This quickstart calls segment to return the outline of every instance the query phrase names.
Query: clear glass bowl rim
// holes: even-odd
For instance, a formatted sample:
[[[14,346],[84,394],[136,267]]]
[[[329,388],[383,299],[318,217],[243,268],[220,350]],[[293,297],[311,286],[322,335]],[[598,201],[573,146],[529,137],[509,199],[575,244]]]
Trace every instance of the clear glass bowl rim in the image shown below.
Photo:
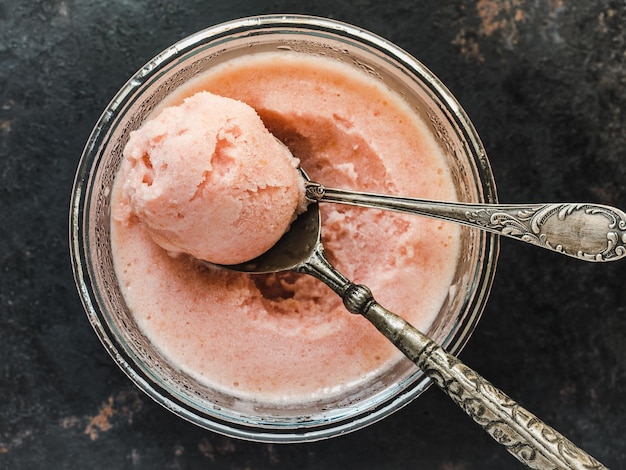
[[[444,105],[451,114],[469,146],[479,176],[480,188],[485,202],[497,203],[495,183],[483,146],[470,120],[455,98],[433,73],[415,58],[394,44],[366,30],[337,20],[305,15],[260,15],[229,21],[204,29],[185,38],[164,50],[145,65],[121,88],[105,109],[93,130],[82,154],[75,177],[70,206],[70,253],[75,282],[88,319],[105,348],[118,365],[139,388],[154,400],[177,415],[204,428],[234,437],[263,442],[297,442],[312,441],[343,434],[366,426],[401,408],[423,392],[430,384],[430,379],[425,379],[376,409],[349,421],[307,430],[273,430],[242,427],[201,414],[177,400],[135,368],[132,359],[120,348],[113,332],[108,328],[99,310],[97,296],[102,294],[91,282],[89,254],[84,242],[85,208],[89,206],[90,191],[89,180],[98,159],[99,141],[115,120],[117,114],[127,101],[146,81],[163,67],[188,52],[201,45],[242,33],[260,32],[267,29],[302,30],[332,34],[363,44],[391,57],[419,78]],[[454,341],[447,347],[451,354],[459,354],[474,330],[481,315],[493,281],[499,248],[498,236],[485,233],[482,240],[485,255],[475,288],[472,311],[455,334]]]

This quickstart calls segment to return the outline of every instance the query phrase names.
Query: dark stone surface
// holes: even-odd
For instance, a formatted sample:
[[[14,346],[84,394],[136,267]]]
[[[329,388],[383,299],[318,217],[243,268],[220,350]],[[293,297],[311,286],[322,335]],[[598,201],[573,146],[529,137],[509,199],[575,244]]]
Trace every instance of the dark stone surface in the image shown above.
[[[74,286],[68,254],[67,213],[74,171],[91,128],[116,90],[153,55],[190,33],[222,21],[254,14],[286,12],[315,14],[352,22],[394,41],[425,63],[457,96],[478,129],[491,160],[502,202],[591,201],[626,208],[626,9],[624,1],[499,0],[422,2],[354,0],[319,0],[311,6],[295,1],[249,1],[115,0],[107,2],[84,0],[5,0],[0,3],[0,339],[0,468],[103,468],[223,469],[298,468],[416,468],[455,469],[518,468],[518,463],[481,431],[435,388],[394,415],[362,431],[323,442],[301,445],[267,445],[233,440],[202,430],[177,418],[138,392],[104,351],[86,319]],[[625,261],[604,265],[588,264],[504,239],[497,278],[484,317],[462,356],[464,361],[611,468],[626,468],[626,336]]]

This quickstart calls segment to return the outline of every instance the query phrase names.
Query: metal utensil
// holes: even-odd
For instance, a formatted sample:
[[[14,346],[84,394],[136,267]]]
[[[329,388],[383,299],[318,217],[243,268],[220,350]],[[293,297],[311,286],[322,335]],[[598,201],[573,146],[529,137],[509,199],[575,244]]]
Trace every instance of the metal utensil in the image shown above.
[[[318,203],[311,203],[306,211],[293,222],[291,228],[269,251],[249,262],[224,267],[236,271],[261,274],[288,270],[311,275],[325,283],[342,298],[348,311],[362,315],[369,321],[444,391],[476,422],[499,443],[528,467],[536,469],[601,469],[605,467],[556,431],[541,421],[456,358],[400,317],[378,304],[367,287],[353,284],[333,267],[324,256],[324,250],[321,240],[321,221]]]
[[[557,203],[522,205],[472,204],[434,201],[329,188],[317,183],[312,182],[306,178],[306,196],[310,201],[321,202],[333,202],[402,212],[427,216],[459,223],[506,236],[583,260],[594,262],[614,261],[626,256],[626,214],[620,210],[610,206],[587,203]]]

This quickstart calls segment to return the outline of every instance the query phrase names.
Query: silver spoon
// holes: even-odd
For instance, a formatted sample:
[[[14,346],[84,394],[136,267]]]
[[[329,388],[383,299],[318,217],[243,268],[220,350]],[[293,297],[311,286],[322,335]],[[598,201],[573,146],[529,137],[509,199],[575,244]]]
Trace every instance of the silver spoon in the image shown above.
[[[610,206],[586,203],[555,203],[524,205],[470,204],[434,201],[329,188],[311,181],[304,175],[306,181],[306,196],[309,201],[320,202],[333,202],[416,214],[456,222],[526,242],[586,261],[599,262],[614,261],[626,256],[626,214],[620,210]]]
[[[519,460],[532,469],[605,469],[603,465],[553,429],[545,424],[479,375],[400,317],[378,304],[367,287],[353,284],[333,267],[324,256],[324,250],[321,240],[321,221],[318,203],[311,203],[305,212],[297,217],[288,231],[271,249],[252,261],[237,265],[221,266],[231,270],[256,274],[289,271],[309,274],[325,283],[342,298],[348,311],[364,316],[369,321],[444,391],[489,434]]]

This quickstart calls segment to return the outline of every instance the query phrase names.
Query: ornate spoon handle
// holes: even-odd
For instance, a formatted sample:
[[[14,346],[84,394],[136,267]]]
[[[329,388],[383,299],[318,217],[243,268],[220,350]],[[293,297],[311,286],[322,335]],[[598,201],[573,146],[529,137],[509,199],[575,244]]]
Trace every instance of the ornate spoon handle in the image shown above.
[[[495,440],[502,445],[515,457],[530,468],[537,469],[604,469],[603,465],[517,403],[473,370],[445,351],[430,339],[395,315],[374,302],[368,309],[366,317],[389,338],[415,363],[478,424]]]
[[[609,206],[584,203],[565,203],[522,205],[504,205],[472,204],[432,201],[327,188],[317,183],[307,182],[307,198],[312,201],[334,202],[403,212],[427,216],[460,223],[516,239],[587,261],[599,262],[612,261],[626,256],[626,214],[620,210]]]
[[[529,468],[542,470],[571,469],[599,470],[607,468],[552,428],[544,423],[455,357],[447,353],[438,345],[403,319],[378,304],[367,287],[353,284],[337,271],[325,258],[321,243],[307,261],[299,266],[296,271],[307,273],[321,280],[342,297],[346,307],[350,312],[363,315],[367,319],[445,392],[478,424],[495,440]]]

